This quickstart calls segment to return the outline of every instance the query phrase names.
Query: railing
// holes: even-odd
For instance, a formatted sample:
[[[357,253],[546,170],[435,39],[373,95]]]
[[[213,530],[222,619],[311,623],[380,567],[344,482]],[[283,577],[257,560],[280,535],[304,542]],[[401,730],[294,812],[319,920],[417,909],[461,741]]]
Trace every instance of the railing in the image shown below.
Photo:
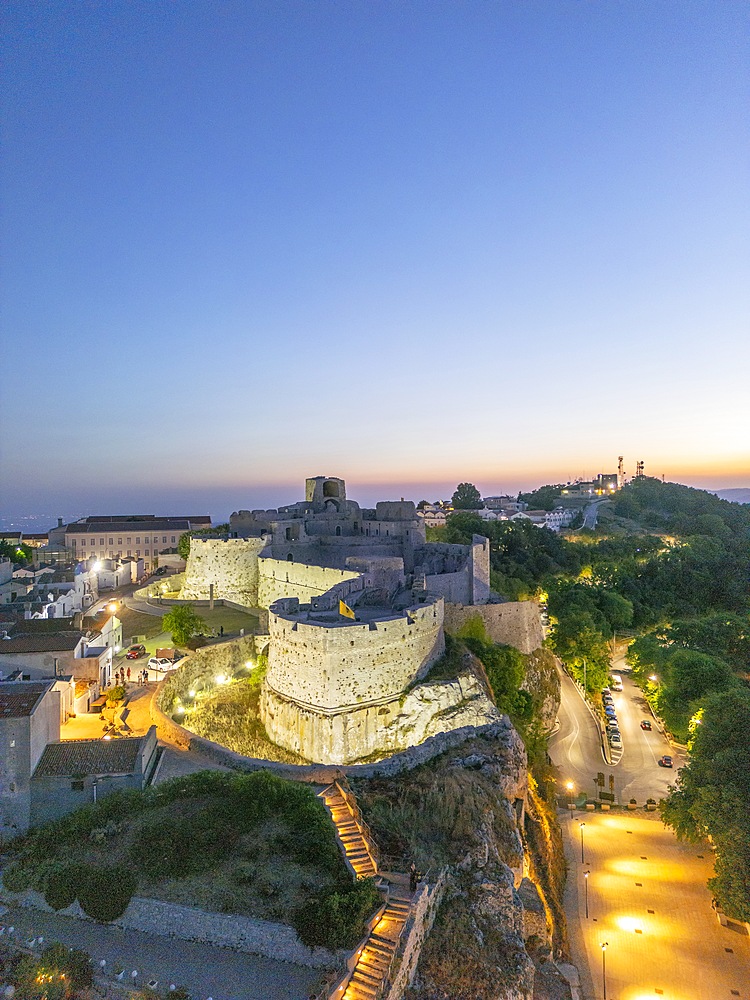
[[[359,828],[375,866],[376,871],[380,871],[380,851],[373,834],[369,826],[364,819],[358,804],[346,778],[342,776],[334,782]]]

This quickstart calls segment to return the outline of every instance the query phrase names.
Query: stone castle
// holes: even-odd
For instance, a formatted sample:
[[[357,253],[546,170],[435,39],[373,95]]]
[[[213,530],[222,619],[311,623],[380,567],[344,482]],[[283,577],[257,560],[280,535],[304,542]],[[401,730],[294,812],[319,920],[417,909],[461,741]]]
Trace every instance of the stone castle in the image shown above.
[[[268,668],[261,698],[261,718],[272,741],[312,761],[343,764],[392,753],[454,728],[497,721],[499,716],[480,679],[469,671],[450,681],[429,682],[426,676],[445,651],[444,627],[456,628],[469,617],[480,615],[490,636],[529,652],[541,645],[542,633],[535,603],[501,604],[489,587],[489,541],[476,535],[469,546],[427,542],[413,502],[379,502],[374,509],[364,509],[347,497],[343,479],[317,477],[306,480],[305,500],[277,510],[240,511],[231,515],[229,538],[193,539],[180,598],[199,601],[212,597],[269,610]]]

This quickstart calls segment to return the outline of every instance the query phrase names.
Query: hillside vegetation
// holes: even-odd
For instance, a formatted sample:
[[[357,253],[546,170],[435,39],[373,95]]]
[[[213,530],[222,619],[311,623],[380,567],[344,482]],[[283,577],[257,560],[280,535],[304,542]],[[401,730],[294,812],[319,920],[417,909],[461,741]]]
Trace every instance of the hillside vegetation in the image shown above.
[[[602,518],[597,531],[582,531],[568,539],[529,525],[483,523],[468,511],[449,517],[446,540],[466,542],[473,531],[491,538],[492,585],[507,597],[546,597],[552,626],[547,642],[581,683],[585,680],[592,694],[606,682],[615,638],[633,638],[627,655],[635,678],[674,736],[689,744],[690,757],[664,807],[664,817],[682,837],[710,837],[717,848],[716,875],[711,887],[727,912],[750,919],[750,790],[747,786],[750,711],[750,508],[680,484],[640,476],[604,505],[614,516]]]
[[[381,899],[368,879],[356,884],[341,856],[330,817],[312,789],[263,771],[245,775],[203,770],[145,790],[116,793],[33,832],[14,844],[10,862],[3,873],[3,885],[11,891],[36,888],[56,911],[77,900],[88,915],[105,922],[117,919],[135,894],[220,912],[243,914],[293,924],[305,944],[350,948],[362,937],[364,920]]]

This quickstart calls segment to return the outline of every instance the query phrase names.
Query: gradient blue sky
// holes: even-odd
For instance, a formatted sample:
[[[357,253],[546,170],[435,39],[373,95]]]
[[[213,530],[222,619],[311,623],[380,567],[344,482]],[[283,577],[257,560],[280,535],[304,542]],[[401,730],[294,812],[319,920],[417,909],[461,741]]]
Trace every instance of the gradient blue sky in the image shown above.
[[[0,515],[142,511],[228,514],[233,508],[297,500],[306,474],[341,475],[355,498],[440,496],[468,478],[487,494],[612,470],[623,453],[629,473],[642,458],[649,473],[707,487],[750,486],[750,342],[749,11],[747,3],[609,2],[119,2],[8,3],[3,18],[2,306],[3,348]]]

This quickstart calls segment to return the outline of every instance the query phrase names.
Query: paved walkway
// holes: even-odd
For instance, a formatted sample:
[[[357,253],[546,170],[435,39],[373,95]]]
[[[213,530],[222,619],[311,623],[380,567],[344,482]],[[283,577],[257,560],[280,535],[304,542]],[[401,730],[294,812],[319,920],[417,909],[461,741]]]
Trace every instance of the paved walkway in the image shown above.
[[[90,954],[96,966],[103,958],[111,970],[120,962],[132,984],[131,970],[138,969],[137,986],[143,986],[152,979],[158,981],[160,990],[172,984],[185,986],[196,1000],[288,1000],[306,1000],[321,982],[320,971],[213,946],[152,935],[19,907],[10,907],[0,918],[0,925],[15,927],[22,940],[28,940],[41,934],[46,942],[59,941],[69,947],[82,948]]]
[[[750,1000],[750,939],[721,926],[711,908],[711,895],[705,884],[713,872],[711,849],[678,842],[671,830],[665,828],[658,816],[640,811],[628,812],[559,814],[569,871],[565,897],[572,957],[580,972],[583,1000],[600,1000],[604,996],[601,943],[608,942],[605,956],[606,996],[612,1000],[633,1000],[660,995],[667,1000],[715,1000],[736,998]],[[581,861],[581,822],[584,826],[584,865]],[[586,883],[589,913],[586,918]],[[587,881],[583,871],[591,871]]]

